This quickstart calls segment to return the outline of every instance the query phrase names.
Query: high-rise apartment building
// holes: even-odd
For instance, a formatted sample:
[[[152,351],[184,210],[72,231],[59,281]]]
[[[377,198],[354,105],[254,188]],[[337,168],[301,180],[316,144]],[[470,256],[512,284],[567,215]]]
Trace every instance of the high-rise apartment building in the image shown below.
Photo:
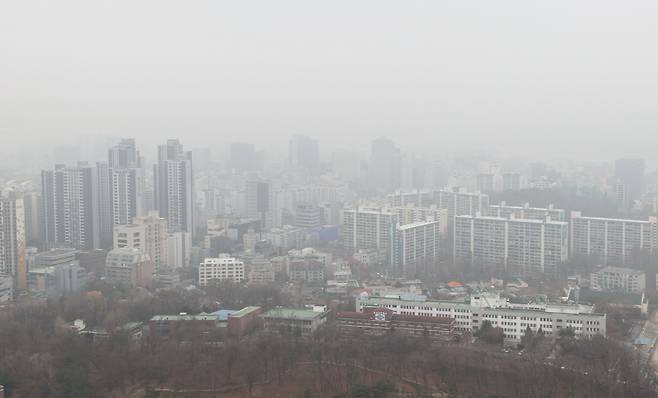
[[[100,248],[98,174],[94,167],[84,162],[80,162],[76,167],[66,167],[62,165],[56,165],[53,171],[42,171],[43,228],[45,245],[50,248],[57,247],[69,247],[87,250]]]
[[[324,212],[321,207],[310,203],[303,203],[301,202],[296,204],[295,211],[295,226],[302,228],[316,228],[321,226]]]
[[[498,205],[489,205],[486,211],[486,215],[494,217],[499,217],[508,218],[511,216],[518,219],[530,219],[543,220],[548,217],[554,221],[566,221],[567,219],[565,210],[555,208],[552,204],[545,208],[540,208],[530,207],[529,203],[527,203],[522,206],[509,206],[506,202],[502,202]]]
[[[502,187],[503,191],[518,191],[522,189],[522,178],[520,173],[509,172],[511,173],[504,173],[502,177]]]
[[[316,169],[319,165],[319,149],[317,140],[304,135],[293,135],[289,142],[289,162],[292,167],[303,169]]]
[[[97,212],[99,240],[99,247],[106,249],[110,248],[112,244],[112,229],[113,225],[112,218],[112,180],[111,171],[108,166],[108,162],[96,162],[96,180],[98,195],[97,194],[98,202]]]
[[[476,176],[476,182],[477,190],[483,192],[493,192],[495,189],[495,175],[491,173],[481,173]]]
[[[489,205],[489,196],[478,192],[468,192],[459,188],[455,187],[434,191],[433,194],[433,200],[437,207],[447,210],[447,228],[448,246],[449,250],[453,249],[453,243],[455,232],[455,216],[468,215],[485,214]]]
[[[615,176],[618,183],[622,185],[624,203],[622,203],[625,210],[629,210],[635,200],[640,200],[644,191],[645,163],[643,159],[618,159],[615,163]]]
[[[392,265],[397,268],[397,273],[410,276],[414,273],[433,273],[438,265],[440,250],[441,232],[439,221],[431,221],[431,220],[396,226],[394,242],[391,249]]]
[[[8,275],[14,278],[16,283],[16,287],[24,289],[27,288],[26,242],[25,229],[25,215],[23,202],[23,198],[0,198],[0,274]]]
[[[590,257],[605,265],[614,265],[625,264],[633,261],[633,257],[645,252],[652,253],[658,249],[658,226],[656,217],[650,217],[647,221],[639,220],[616,219],[589,217],[583,217],[580,212],[572,212],[570,223],[571,256]]]
[[[108,156],[108,162],[111,193],[111,203],[112,225],[122,225],[132,223],[134,218],[144,214],[146,205],[144,195],[144,186],[145,182],[144,171],[139,153],[136,147],[134,139],[124,139],[118,144],[109,149]]]
[[[261,227],[271,227],[275,226],[272,220],[274,210],[271,204],[271,200],[272,196],[271,191],[271,187],[269,182],[255,179],[246,181],[245,191],[246,201],[246,214],[249,219],[258,219],[261,223]]]
[[[392,192],[400,188],[401,184],[401,173],[402,161],[401,152],[394,142],[384,137],[372,141],[371,149],[370,170],[372,187],[378,192],[387,193]]]
[[[262,170],[263,164],[262,154],[257,153],[253,144],[235,142],[230,144],[229,149],[228,164],[228,168],[238,173],[249,171],[255,171]]]
[[[431,207],[399,206],[397,207],[390,207],[389,210],[397,214],[400,225],[410,224],[428,221],[435,221],[439,223],[439,230],[442,237],[445,237],[447,232],[447,221],[448,223],[447,209],[441,209],[434,206]]]
[[[168,140],[166,145],[158,146],[158,163],[155,167],[156,199],[156,203],[160,216],[168,221],[169,232],[183,232],[192,233],[194,228],[193,217],[193,178],[191,156],[191,151],[184,151],[182,146],[178,140]]]
[[[361,249],[384,249],[388,251],[392,246],[394,240],[396,227],[398,223],[398,217],[396,213],[384,209],[378,208],[359,207],[355,209],[347,209],[343,211],[342,236],[343,248],[349,252],[355,252]]]
[[[459,263],[477,266],[496,272],[506,271],[513,274],[526,275],[544,274],[554,276],[561,274],[561,264],[568,259],[568,223],[559,221],[522,219],[495,217],[462,215],[455,217],[455,229],[454,252],[455,260]]]

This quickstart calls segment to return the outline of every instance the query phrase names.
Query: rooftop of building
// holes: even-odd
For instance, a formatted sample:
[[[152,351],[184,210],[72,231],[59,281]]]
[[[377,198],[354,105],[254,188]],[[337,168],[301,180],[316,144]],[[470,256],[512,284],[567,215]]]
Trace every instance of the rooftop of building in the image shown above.
[[[628,219],[611,218],[595,217],[584,216],[579,212],[571,212],[571,219],[574,220],[578,219],[587,220],[605,221],[612,222],[636,223],[641,224],[650,224],[656,222],[656,217],[650,217],[646,220]]]
[[[218,316],[211,314],[200,314],[196,315],[184,314],[180,314],[176,315],[156,315],[151,318],[151,321],[159,322],[162,321],[219,321]]]
[[[397,228],[402,231],[420,227],[429,225],[438,224],[439,224],[439,221],[433,220],[425,220],[427,221],[423,221],[406,224],[400,225],[399,224]]]
[[[327,312],[320,312],[312,310],[306,309],[301,309],[283,308],[279,307],[266,312],[264,315],[265,318],[288,319],[309,320],[313,320],[324,316]]]
[[[548,217],[542,220],[510,217],[505,217],[487,216],[479,214],[474,215],[476,216],[468,215],[461,215],[455,216],[455,218],[466,219],[488,220],[495,221],[510,221],[519,223],[534,224],[542,224],[553,225],[568,226],[568,222],[562,221],[553,220]]]
[[[248,306],[236,312],[234,312],[229,316],[232,318],[240,318],[245,316],[251,314],[255,313],[261,310],[261,307],[257,306]]]
[[[42,258],[49,257],[55,257],[64,256],[75,255],[77,251],[76,249],[70,248],[56,248],[43,252],[37,253],[37,257],[38,256]]]
[[[608,266],[597,269],[595,272],[601,272],[616,273],[634,275],[642,275],[646,272],[643,271],[629,268],[612,266]]]

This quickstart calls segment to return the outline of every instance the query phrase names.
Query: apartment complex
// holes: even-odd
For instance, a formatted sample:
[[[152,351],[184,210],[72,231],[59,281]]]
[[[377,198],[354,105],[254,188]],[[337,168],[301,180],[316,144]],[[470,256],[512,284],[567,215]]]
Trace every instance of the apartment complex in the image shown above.
[[[502,202],[498,205],[489,205],[486,214],[487,216],[508,218],[513,216],[513,217],[521,219],[532,219],[543,220],[549,218],[554,221],[567,221],[566,212],[564,209],[557,209],[552,204],[545,208],[530,207],[530,203],[527,203],[522,206],[509,206],[506,202]]]
[[[583,217],[580,212],[572,212],[570,223],[571,256],[592,257],[605,265],[622,265],[632,260],[632,257],[642,252],[655,252],[658,248],[658,222],[656,217],[650,217],[647,221],[639,220],[613,219],[605,218]]]
[[[455,217],[455,229],[454,252],[456,261],[463,264],[469,264],[497,271],[503,271],[523,275],[534,275],[538,274],[557,275],[561,272],[560,265],[568,259],[568,223],[559,221],[545,220],[537,220],[465,215]]]
[[[448,209],[448,216],[449,220],[456,215],[474,215],[479,212],[484,213],[489,205],[489,196],[478,192],[468,192],[462,189],[456,187],[451,189],[447,188],[433,192],[433,202],[440,208]]]
[[[211,280],[217,280],[222,281],[227,280],[236,283],[244,282],[245,276],[245,271],[244,264],[242,261],[227,255],[220,255],[220,257],[214,258],[207,258],[199,265],[199,286],[207,286]]]
[[[493,327],[502,327],[506,343],[519,343],[524,335],[527,327],[536,332],[540,329],[547,336],[557,337],[561,329],[571,328],[577,337],[591,337],[595,335],[606,335],[606,315],[593,312],[593,306],[577,304],[560,304],[542,303],[514,304],[494,293],[478,293],[463,301],[445,301],[429,300],[423,295],[408,295],[379,297],[375,296],[359,296],[356,302],[356,312],[363,312],[370,308],[387,308],[395,314],[428,317],[451,318],[455,320],[454,328],[459,331],[469,333],[477,331],[485,321],[489,321]]]

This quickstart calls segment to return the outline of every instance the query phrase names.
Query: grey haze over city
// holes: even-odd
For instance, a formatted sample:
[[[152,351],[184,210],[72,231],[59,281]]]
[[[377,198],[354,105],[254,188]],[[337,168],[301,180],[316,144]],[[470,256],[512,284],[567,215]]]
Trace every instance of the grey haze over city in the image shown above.
[[[5,140],[1,150],[6,155],[47,154],[47,147],[78,141],[80,136],[136,137],[140,145],[153,145],[167,137],[179,137],[189,146],[218,148],[234,140],[257,142],[261,147],[284,150],[289,134],[307,134],[322,141],[323,150],[345,147],[367,150],[370,140],[385,135],[408,149],[471,149],[548,158],[605,160],[616,157],[646,157],[650,165],[658,137],[658,54],[655,50],[658,33],[658,3],[649,0],[613,1],[336,1],[320,3],[290,0],[243,2],[213,1],[99,1],[69,0],[57,1],[4,1],[0,6],[0,134]]]
[[[0,398],[475,398],[658,398],[658,3],[654,0],[271,1],[177,0],[0,0]]]

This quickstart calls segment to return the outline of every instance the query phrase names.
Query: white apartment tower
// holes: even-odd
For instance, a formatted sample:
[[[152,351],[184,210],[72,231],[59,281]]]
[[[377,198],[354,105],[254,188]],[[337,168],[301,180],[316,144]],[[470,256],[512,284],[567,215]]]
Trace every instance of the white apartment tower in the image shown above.
[[[170,232],[193,232],[193,180],[191,152],[183,150],[183,147],[178,140],[168,140],[166,144],[158,146],[158,162],[155,167],[156,205],[161,217],[167,220]]]
[[[605,265],[614,265],[625,264],[631,260],[633,256],[643,252],[655,252],[658,248],[658,226],[656,217],[650,217],[647,221],[635,220],[583,217],[580,212],[572,212],[570,225],[571,255],[581,257],[592,257]]]
[[[361,249],[383,249],[387,250],[391,248],[395,234],[395,230],[398,223],[398,216],[393,212],[379,208],[359,207],[355,209],[347,209],[343,212],[342,235],[342,240],[344,249],[350,252],[355,252]]]
[[[463,264],[470,264],[498,272],[504,271],[516,274],[525,275],[545,274],[555,276],[561,273],[560,265],[568,259],[568,223],[559,221],[522,219],[495,217],[463,215],[455,217],[455,229],[454,252],[456,261]]]
[[[0,198],[0,274],[4,274],[13,277],[16,282],[16,286],[20,288],[27,288],[26,244],[25,229],[25,216],[22,198]]]
[[[143,215],[144,211],[144,171],[141,165],[141,159],[136,147],[134,139],[124,139],[118,144],[112,147],[108,152],[111,193],[112,221],[114,225],[122,225],[132,223],[134,218]]]
[[[426,273],[435,271],[439,260],[441,235],[441,228],[439,222],[430,220],[397,226],[391,256],[393,264],[397,267],[401,275],[410,275],[413,271]]]
[[[82,161],[77,166],[68,168],[62,165],[56,165],[53,171],[42,171],[42,189],[44,233],[46,246],[50,248],[59,247],[70,247],[83,250],[100,249],[99,204],[98,176],[95,168]]]

